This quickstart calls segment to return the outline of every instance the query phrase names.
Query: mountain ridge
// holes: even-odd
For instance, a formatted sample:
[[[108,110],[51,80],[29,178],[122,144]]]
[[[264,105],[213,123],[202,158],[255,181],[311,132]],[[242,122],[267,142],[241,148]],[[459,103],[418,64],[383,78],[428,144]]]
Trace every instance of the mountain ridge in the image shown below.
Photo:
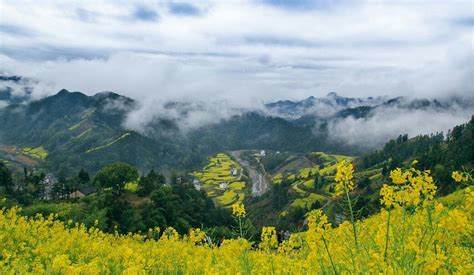
[[[155,168],[173,167],[177,169],[187,169],[199,166],[205,161],[206,157],[221,151],[247,149],[267,149],[298,152],[319,151],[355,155],[365,151],[331,137],[329,131],[330,124],[350,117],[357,119],[367,119],[380,108],[405,108],[409,109],[434,108],[448,108],[459,103],[459,99],[447,104],[434,100],[425,100],[412,101],[400,97],[385,100],[381,97],[360,99],[343,97],[331,92],[324,98],[309,97],[301,101],[280,101],[268,103],[261,109],[252,110],[240,109],[234,111],[226,118],[212,117],[214,121],[183,131],[179,121],[184,118],[193,118],[195,111],[207,112],[207,105],[199,102],[186,103],[170,101],[164,105],[164,110],[174,116],[155,116],[143,131],[125,126],[129,115],[140,108],[140,103],[133,99],[113,92],[101,92],[91,96],[82,93],[61,89],[57,94],[39,99],[10,104],[0,109],[0,145],[13,146],[20,150],[26,147],[41,147],[48,151],[48,156],[42,163],[47,167],[57,170],[68,170],[74,167],[84,167],[94,172],[105,164],[116,161],[126,161],[144,170]],[[332,106],[328,113],[322,114],[317,112],[320,106]],[[21,77],[11,81],[23,81]]]

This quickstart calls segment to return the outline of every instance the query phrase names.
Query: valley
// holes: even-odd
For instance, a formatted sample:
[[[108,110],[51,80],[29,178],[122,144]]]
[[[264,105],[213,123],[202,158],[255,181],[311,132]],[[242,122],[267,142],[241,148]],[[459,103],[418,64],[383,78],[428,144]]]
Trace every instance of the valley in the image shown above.
[[[244,151],[233,151],[229,153],[247,172],[249,178],[251,182],[251,188],[252,196],[257,197],[261,196],[269,190],[270,184],[269,175],[265,172],[264,168],[259,161],[258,156],[254,155],[259,153],[256,153],[252,156],[249,157],[253,158],[254,162],[252,165],[249,160],[244,160],[241,156]]]
[[[340,0],[126,0],[62,1],[0,0],[0,274],[103,275],[254,275],[474,274],[474,99],[473,0],[440,1]]]
[[[355,144],[334,134],[334,127],[348,123],[368,123],[384,112],[451,113],[460,108],[465,112],[470,112],[470,100],[461,103],[455,98],[445,101],[397,98],[348,98],[332,93],[320,98],[311,97],[300,101],[280,101],[268,103],[258,110],[238,110],[232,116],[183,130],[182,125],[207,109],[206,105],[183,102],[167,102],[163,108],[176,116],[157,116],[140,129],[126,123],[140,109],[138,101],[110,92],[91,95],[63,90],[56,94],[37,100],[14,101],[0,111],[0,193],[7,198],[6,207],[22,206],[21,215],[32,217],[54,215],[58,221],[80,223],[89,228],[96,227],[106,234],[147,234],[147,238],[158,239],[175,233],[185,236],[197,227],[211,244],[220,247],[228,240],[244,239],[261,247],[265,242],[258,235],[273,228],[279,249],[288,250],[287,243],[304,234],[309,229],[308,218],[311,213],[323,213],[326,221],[337,230],[352,222],[363,223],[382,213],[381,194],[397,169],[429,172],[437,181],[437,193],[440,197],[459,191],[460,187],[453,180],[452,171],[461,171],[456,179],[466,180],[473,166],[473,119],[450,130],[445,134],[440,132],[410,137],[401,133],[381,145],[375,143]],[[340,195],[341,168],[351,164],[350,189],[344,197]],[[350,128],[347,134],[351,139],[355,130]],[[385,122],[371,127],[384,127]]]
[[[189,254],[200,248],[212,249],[212,253],[225,249],[228,242],[248,242],[248,253],[262,253],[263,257],[279,256],[279,261],[296,258],[306,263],[305,255],[310,249],[314,218],[325,224],[318,232],[331,235],[331,243],[350,244],[350,224],[373,234],[379,234],[381,223],[387,223],[383,197],[388,182],[393,182],[396,174],[416,176],[417,181],[406,180],[410,185],[421,180],[430,186],[429,192],[437,191],[437,199],[447,195],[447,203],[461,196],[462,188],[456,181],[470,182],[473,163],[473,120],[455,127],[445,135],[441,133],[415,136],[401,135],[389,141],[381,148],[363,153],[332,141],[322,125],[318,133],[305,122],[265,116],[257,113],[247,113],[183,134],[170,121],[154,124],[153,133],[146,134],[123,127],[122,122],[128,113],[120,111],[111,113],[103,104],[103,100],[112,100],[119,95],[107,94],[92,97],[63,91],[55,96],[25,105],[8,107],[0,112],[0,120],[10,128],[0,128],[0,194],[6,197],[0,204],[9,209],[22,206],[21,210],[8,210],[8,219],[14,219],[6,226],[18,231],[17,218],[25,216],[32,225],[38,218],[50,215],[59,228],[88,228],[106,236],[135,236],[134,240],[142,239],[150,245],[165,245],[164,251],[197,240],[197,234],[204,237],[189,247]],[[409,217],[416,220],[423,229],[428,227],[420,221],[420,211]],[[368,245],[371,241],[361,233],[361,242]],[[341,184],[347,184],[345,196],[341,196]],[[393,219],[401,219],[401,214],[394,210]],[[433,188],[431,175],[438,180]],[[341,257],[338,266],[347,266]],[[465,215],[462,206],[456,214]],[[61,232],[67,239],[71,231]],[[89,243],[96,239],[83,236]],[[272,242],[268,243],[267,234],[271,234]],[[393,234],[400,229],[396,223]],[[138,241],[136,249],[143,244]]]

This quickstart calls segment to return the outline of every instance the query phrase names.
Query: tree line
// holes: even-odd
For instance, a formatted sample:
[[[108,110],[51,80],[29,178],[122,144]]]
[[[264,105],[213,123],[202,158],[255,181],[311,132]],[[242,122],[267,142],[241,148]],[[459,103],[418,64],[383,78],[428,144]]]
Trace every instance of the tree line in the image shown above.
[[[135,167],[125,163],[115,163],[105,166],[93,178],[82,168],[77,174],[70,177],[59,175],[56,181],[49,188],[45,183],[46,175],[41,172],[25,171],[24,175],[15,177],[4,163],[0,161],[0,196],[7,197],[10,204],[18,204],[22,206],[24,214],[29,215],[58,213],[61,220],[83,223],[87,226],[95,226],[107,232],[144,232],[150,228],[158,227],[163,229],[170,226],[174,228],[180,233],[184,234],[191,228],[204,228],[217,238],[229,236],[235,221],[228,210],[215,207],[213,201],[202,191],[197,191],[186,176],[172,175],[171,183],[167,184],[164,175],[153,170],[141,175]],[[84,187],[93,187],[95,192],[87,196],[81,198],[70,196],[74,192]],[[136,186],[135,190],[129,190],[125,187],[129,184]],[[44,199],[48,192],[48,200]]]

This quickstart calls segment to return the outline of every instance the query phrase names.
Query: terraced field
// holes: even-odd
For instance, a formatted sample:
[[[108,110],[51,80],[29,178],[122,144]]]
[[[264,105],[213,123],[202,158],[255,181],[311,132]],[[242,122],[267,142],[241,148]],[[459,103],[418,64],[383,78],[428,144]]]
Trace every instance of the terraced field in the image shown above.
[[[22,153],[32,157],[35,158],[43,160],[48,156],[48,152],[41,146],[33,148],[29,147],[26,147],[22,149]]]
[[[42,146],[36,147],[20,147],[5,145],[0,144],[0,158],[4,160],[9,162],[11,166],[21,170],[26,166],[27,167],[35,166],[46,159],[48,155],[48,151],[45,150]]]
[[[289,189],[289,195],[291,198],[289,206],[291,208],[301,208],[308,210],[312,208],[318,203],[320,207],[328,203],[330,198],[332,195],[330,188],[332,182],[336,171],[336,163],[344,159],[351,161],[354,157],[338,155],[332,155],[321,152],[315,152],[310,154],[307,158],[311,160],[314,164],[312,167],[305,167],[300,169],[295,172],[281,173],[276,174],[273,178],[273,184],[280,184],[284,181],[291,182]]]
[[[203,170],[198,172],[194,172],[193,175],[195,177],[194,184],[197,188],[205,191],[209,197],[213,199],[216,204],[224,207],[228,207],[237,202],[242,202],[245,197],[246,182],[242,167],[228,155],[223,153],[220,153],[215,156],[209,158],[209,162]]]

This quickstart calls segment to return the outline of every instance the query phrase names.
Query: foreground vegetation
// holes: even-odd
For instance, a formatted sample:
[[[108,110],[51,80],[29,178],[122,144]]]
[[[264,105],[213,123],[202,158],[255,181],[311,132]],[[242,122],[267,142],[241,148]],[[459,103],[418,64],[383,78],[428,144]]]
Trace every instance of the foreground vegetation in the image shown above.
[[[348,193],[355,189],[352,164],[343,161],[338,165],[335,180],[335,194],[347,197],[349,211],[351,219],[334,228],[328,223],[328,219],[321,210],[313,210],[306,215],[307,227],[306,231],[294,234],[283,240],[276,233],[276,228],[264,226],[259,244],[240,238],[225,240],[218,245],[199,229],[191,229],[187,235],[180,236],[173,228],[151,229],[145,234],[107,234],[93,227],[89,228],[79,224],[56,221],[55,216],[28,218],[19,215],[17,207],[0,211],[0,269],[5,272],[24,273],[127,273],[134,274],[142,272],[163,273],[220,273],[224,274],[251,273],[287,273],[302,274],[318,272],[327,273],[358,273],[362,272],[407,273],[459,273],[472,274],[474,270],[474,223],[474,190],[468,187],[439,200],[434,200],[436,188],[429,171],[419,171],[414,168],[393,170],[390,174],[391,183],[383,186],[380,197],[383,208],[379,213],[361,221],[355,221],[352,217],[351,201]],[[461,184],[472,184],[472,176],[466,172],[454,172],[451,177]],[[239,221],[246,216],[245,210],[240,203],[231,208]]]
[[[115,231],[122,233],[145,231],[149,228],[159,227],[163,228],[171,226],[184,235],[190,228],[197,227],[206,228],[213,237],[230,235],[229,227],[234,222],[228,210],[216,207],[211,199],[202,192],[197,190],[180,176],[173,176],[170,183],[166,183],[164,176],[152,170],[146,174],[140,176],[136,168],[124,163],[115,163],[104,166],[92,179],[86,171],[82,170],[76,175],[67,178],[60,175],[56,181],[48,183],[44,174],[36,171],[27,171],[21,176],[12,174],[6,165],[0,161],[0,197],[6,197],[8,206],[20,205],[22,209],[20,214],[32,217],[38,214],[45,216],[56,214],[58,220],[65,222],[69,220],[83,224],[88,227],[93,226],[105,232],[113,233]],[[87,192],[80,197],[76,196],[78,192]]]

